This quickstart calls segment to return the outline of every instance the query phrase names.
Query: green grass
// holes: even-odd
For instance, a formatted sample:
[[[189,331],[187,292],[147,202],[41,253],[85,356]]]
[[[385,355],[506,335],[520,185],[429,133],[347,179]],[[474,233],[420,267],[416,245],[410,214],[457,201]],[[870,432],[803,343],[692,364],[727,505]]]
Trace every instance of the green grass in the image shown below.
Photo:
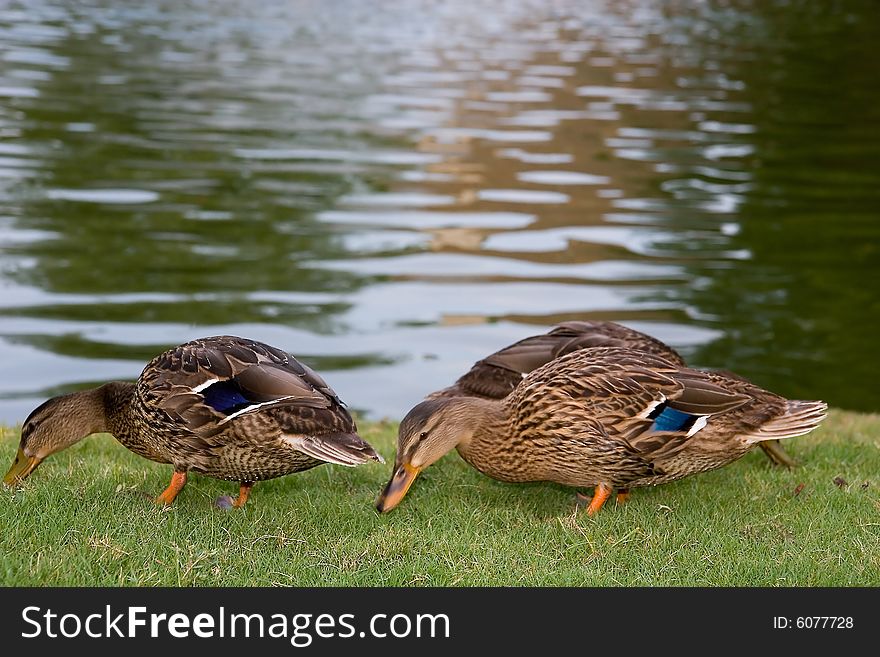
[[[167,484],[171,469],[136,457],[107,436],[95,436],[47,460],[20,491],[0,490],[0,585],[243,585],[468,586],[472,585],[673,586],[878,586],[880,575],[880,416],[833,412],[819,430],[785,445],[803,465],[792,472],[772,467],[758,450],[725,468],[655,488],[635,490],[626,506],[609,505],[595,518],[575,513],[573,490],[550,484],[509,485],[487,479],[452,454],[422,474],[398,509],[381,517],[372,508],[391,466],[374,464],[352,469],[330,466],[258,484],[246,509],[226,512],[211,507],[216,496],[233,492],[233,484],[195,475],[170,509],[157,508],[142,493],[158,494]],[[391,461],[394,453],[394,424],[364,424],[361,433]],[[0,466],[11,464],[18,438],[17,430],[4,429],[0,443]]]

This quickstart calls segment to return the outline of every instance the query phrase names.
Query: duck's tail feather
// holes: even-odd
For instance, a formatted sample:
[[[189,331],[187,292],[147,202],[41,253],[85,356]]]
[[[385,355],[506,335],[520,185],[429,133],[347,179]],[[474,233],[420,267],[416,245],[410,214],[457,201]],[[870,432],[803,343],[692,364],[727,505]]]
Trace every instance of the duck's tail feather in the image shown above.
[[[808,433],[817,427],[821,421],[825,419],[827,412],[827,403],[820,401],[788,400],[785,412],[762,425],[754,431],[746,436],[747,441],[754,443],[769,440],[782,439],[800,436]]]
[[[356,433],[334,433],[317,436],[297,435],[286,434],[283,440],[298,450],[316,459],[330,463],[352,467],[370,461],[385,462],[382,456],[376,452],[373,448]]]

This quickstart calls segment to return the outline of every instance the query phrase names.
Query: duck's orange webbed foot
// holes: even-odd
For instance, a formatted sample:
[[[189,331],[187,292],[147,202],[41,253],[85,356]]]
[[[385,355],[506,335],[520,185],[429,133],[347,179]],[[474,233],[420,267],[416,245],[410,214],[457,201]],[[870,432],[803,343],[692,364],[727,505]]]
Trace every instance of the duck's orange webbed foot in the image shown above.
[[[603,483],[601,483],[595,486],[594,492],[591,498],[579,492],[576,493],[579,508],[587,505],[587,514],[591,516],[595,515],[602,507],[607,500],[611,495],[613,491],[612,487]]]
[[[171,504],[179,493],[185,486],[187,481],[187,475],[186,471],[175,471],[169,485],[154,501],[158,504],[162,504],[167,506]]]
[[[630,492],[629,489],[620,489],[617,494],[616,499],[616,503],[619,505],[625,504],[628,500],[630,496]]]
[[[242,482],[240,485],[240,490],[237,498],[234,499],[230,496],[222,496],[215,501],[215,506],[223,509],[240,508],[244,506],[249,498],[250,492],[253,486],[253,482]]]

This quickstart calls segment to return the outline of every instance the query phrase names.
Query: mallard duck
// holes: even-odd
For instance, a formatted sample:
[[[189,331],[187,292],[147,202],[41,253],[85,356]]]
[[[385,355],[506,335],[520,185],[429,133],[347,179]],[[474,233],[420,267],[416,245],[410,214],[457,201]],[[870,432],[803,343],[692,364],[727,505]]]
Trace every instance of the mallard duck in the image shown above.
[[[372,460],[382,462],[382,457],[357,434],[355,423],[337,395],[319,375],[286,352],[263,343],[235,336],[218,336],[194,340],[163,352],[146,365],[137,382],[110,382],[98,387],[51,398],[33,411],[22,426],[20,446],[14,462],[3,481],[12,486],[27,478],[44,459],[94,433],[109,432],[127,449],[150,460],[174,465],[170,486],[155,499],[159,504],[170,505],[185,485],[189,471],[240,483],[238,497],[220,497],[219,507],[241,507],[246,503],[254,482],[303,471],[325,463],[353,466]]]
[[[376,506],[382,512],[392,510],[402,499],[418,474],[454,448],[472,466],[492,478],[507,482],[549,481],[578,488],[594,487],[587,513],[595,515],[616,488],[625,493],[631,488],[660,484],[723,466],[743,456],[756,442],[800,436],[813,430],[825,416],[826,404],[820,401],[790,401],[743,380],[720,373],[693,370],[650,353],[615,347],[599,347],[576,351],[553,360],[528,374],[511,394],[500,400],[480,397],[440,397],[419,402],[404,418],[399,427],[398,448],[394,472]]]
[[[427,399],[462,396],[474,396],[492,399],[502,399],[515,389],[526,374],[558,357],[581,349],[604,346],[628,348],[660,356],[675,365],[686,366],[685,361],[678,352],[663,342],[649,335],[610,321],[569,321],[557,325],[547,333],[525,338],[475,363],[470,370],[457,380],[453,385],[428,395]],[[797,464],[785,451],[776,439],[758,444],[773,464],[792,468]],[[742,378],[732,372],[724,371],[729,377]]]

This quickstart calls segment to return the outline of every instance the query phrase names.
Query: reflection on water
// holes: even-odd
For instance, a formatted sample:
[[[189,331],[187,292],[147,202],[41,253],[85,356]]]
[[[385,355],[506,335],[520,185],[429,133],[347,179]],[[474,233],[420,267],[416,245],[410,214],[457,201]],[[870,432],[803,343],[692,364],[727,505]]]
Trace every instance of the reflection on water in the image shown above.
[[[27,0],[0,7],[0,421],[17,422],[47,394],[115,378],[135,378],[146,359],[169,345],[207,334],[242,333],[287,348],[322,371],[352,407],[378,415],[399,415],[428,391],[445,386],[484,354],[568,318],[615,319],[669,341],[698,365],[729,368],[790,396],[819,397],[848,408],[878,410],[876,331],[880,312],[875,278],[880,270],[880,144],[876,137],[880,91],[876,58],[880,27],[871,0],[845,0],[827,7],[768,2],[680,3],[516,0],[509,2],[247,2],[243,0],[119,3],[102,0]]]

